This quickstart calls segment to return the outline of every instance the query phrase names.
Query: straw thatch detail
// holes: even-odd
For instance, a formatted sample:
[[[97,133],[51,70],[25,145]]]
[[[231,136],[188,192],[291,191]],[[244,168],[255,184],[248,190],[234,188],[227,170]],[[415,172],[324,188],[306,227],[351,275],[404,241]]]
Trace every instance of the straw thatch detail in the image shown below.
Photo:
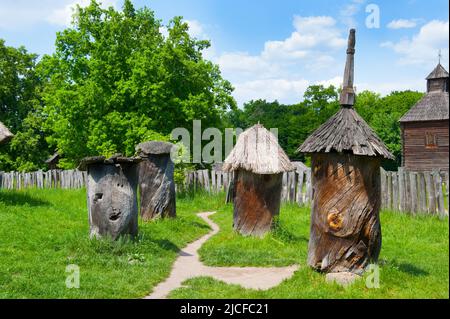
[[[6,143],[10,140],[11,140],[13,136],[14,136],[2,122],[0,122],[0,144]]]
[[[234,171],[239,169],[243,169],[258,174],[276,174],[296,169],[291,163],[288,157],[284,151],[279,145],[276,137],[259,123],[239,135],[237,142],[235,146],[226,159],[223,166],[223,171]]]

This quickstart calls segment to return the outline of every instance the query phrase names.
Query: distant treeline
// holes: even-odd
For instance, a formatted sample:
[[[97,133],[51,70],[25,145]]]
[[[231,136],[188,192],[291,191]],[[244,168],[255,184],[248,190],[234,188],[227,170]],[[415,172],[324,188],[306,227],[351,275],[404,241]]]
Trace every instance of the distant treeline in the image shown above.
[[[287,105],[261,100],[248,102],[241,111],[232,96],[233,86],[222,77],[219,67],[204,58],[202,52],[210,45],[209,41],[192,38],[188,33],[188,26],[180,17],[176,17],[165,27],[147,7],[136,10],[130,1],[125,0],[122,12],[113,8],[103,9],[94,0],[88,7],[76,9],[71,27],[57,33],[54,53],[39,58],[22,47],[17,48],[6,46],[4,40],[0,39],[0,120],[16,135],[9,144],[0,146],[0,171],[32,171],[45,168],[45,160],[56,151],[60,154],[60,168],[73,169],[83,157],[92,155],[133,154],[135,145],[143,141],[153,139],[168,140],[170,131],[177,127],[192,128],[192,120],[201,119],[203,127],[237,127],[246,128],[259,121],[269,128],[278,128],[281,145],[292,159],[305,159],[294,151],[304,139],[338,109],[338,90],[334,87],[310,86],[299,104]],[[416,92],[395,92],[385,97],[366,91],[358,94],[356,108],[394,153],[400,163],[400,133],[398,120],[423,94]]]

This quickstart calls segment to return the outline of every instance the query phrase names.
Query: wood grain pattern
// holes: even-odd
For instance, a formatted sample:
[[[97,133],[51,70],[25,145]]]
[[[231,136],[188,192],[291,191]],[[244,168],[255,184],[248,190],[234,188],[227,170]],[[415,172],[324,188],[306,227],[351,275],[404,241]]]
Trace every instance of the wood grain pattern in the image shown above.
[[[380,191],[380,159],[348,154],[313,154],[312,159],[312,169],[313,197],[311,229],[308,251],[308,264],[319,271],[328,272],[338,272],[347,271],[361,274],[369,263],[377,260],[381,246],[381,228],[379,218],[379,211],[381,202]]]
[[[158,218],[176,217],[176,201],[174,175],[174,164],[170,158],[169,154],[150,154],[147,158],[143,158],[143,160],[139,165],[139,181],[140,203],[140,214],[143,220],[147,221]]]
[[[235,171],[234,190],[234,205],[233,228],[242,235],[262,236],[272,228],[273,222],[273,218],[279,214],[280,206],[281,192],[282,174],[269,174],[261,175],[252,173],[244,170]]]

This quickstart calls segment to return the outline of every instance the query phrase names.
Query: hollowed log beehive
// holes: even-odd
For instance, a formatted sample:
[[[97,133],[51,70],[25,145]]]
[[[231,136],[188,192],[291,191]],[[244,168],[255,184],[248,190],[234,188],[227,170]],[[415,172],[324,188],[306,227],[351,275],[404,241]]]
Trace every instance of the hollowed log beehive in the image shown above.
[[[90,234],[91,237],[110,237],[115,240],[119,237],[124,235],[133,237],[137,235],[138,229],[138,219],[136,190],[137,188],[136,159],[121,157],[115,157],[108,159],[104,157],[89,157],[82,160],[80,167],[81,170],[87,170],[87,200],[89,216]]]
[[[349,38],[343,88],[340,99],[341,109],[317,130],[299,147],[298,151],[311,155],[312,161],[312,179],[313,195],[309,245],[308,250],[308,264],[319,271],[328,272],[350,272],[361,274],[368,264],[377,260],[381,247],[381,229],[379,217],[379,211],[381,200],[380,191],[380,164],[382,158],[393,159],[392,155],[383,143],[353,108],[355,97],[353,86],[353,72],[355,37],[355,32],[352,28]]]
[[[240,135],[234,148],[225,161],[223,167],[223,171],[234,171],[233,203],[234,207],[233,228],[242,235],[262,236],[272,228],[274,216],[279,215],[282,180],[282,173],[288,171],[295,170],[285,153],[278,143],[274,135],[267,130],[262,125],[257,124]]]
[[[142,159],[139,165],[139,180],[140,202],[140,214],[143,220],[146,221],[158,218],[172,217],[176,217],[176,200],[174,176],[174,164],[170,156],[171,150],[174,145],[170,143],[155,141],[151,141],[137,145],[136,150]]]

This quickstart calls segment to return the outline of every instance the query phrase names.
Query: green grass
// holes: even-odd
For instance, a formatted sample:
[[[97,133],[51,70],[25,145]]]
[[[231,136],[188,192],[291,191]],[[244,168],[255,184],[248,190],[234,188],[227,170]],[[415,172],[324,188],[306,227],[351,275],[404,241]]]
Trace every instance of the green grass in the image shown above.
[[[31,190],[22,191],[0,191],[0,298],[141,298],[148,294],[154,286],[168,276],[178,250],[209,231],[207,225],[194,214],[201,211],[219,211],[211,217],[221,227],[221,231],[204,244],[200,251],[202,260],[208,265],[225,266],[279,266],[299,264],[300,268],[293,277],[274,288],[266,291],[248,290],[236,285],[228,285],[210,278],[196,278],[186,281],[186,287],[171,292],[171,298],[449,298],[449,266],[448,217],[444,220],[428,216],[413,217],[396,213],[382,212],[383,245],[380,258],[380,289],[367,289],[364,279],[348,288],[325,283],[324,276],[309,269],[305,264],[309,231],[309,209],[283,204],[278,229],[261,239],[240,236],[232,231],[232,205],[223,205],[223,195],[211,196],[203,194],[177,196],[177,219],[140,223],[138,241],[89,240],[85,190]],[[80,289],[69,289],[65,287],[66,267],[69,263],[80,266]]]
[[[325,277],[306,266],[307,242],[309,235],[309,208],[300,208],[295,205],[284,205],[281,211],[278,230],[260,239],[241,236],[232,231],[232,208],[230,204],[211,217],[220,226],[221,231],[207,242],[200,250],[201,258],[207,265],[222,266],[283,266],[297,263],[301,267],[292,277],[278,286],[266,291],[246,289],[236,285],[230,285],[205,277],[191,279],[185,282],[186,287],[175,290],[170,294],[170,298],[449,298],[449,255],[448,218],[441,220],[435,217],[425,216],[413,217],[393,212],[382,212],[381,217],[383,237],[382,249],[379,262],[380,270],[380,288],[370,289],[366,287],[367,276],[350,287],[344,288],[334,284],[325,283]]]
[[[177,199],[177,208],[178,218],[170,220],[162,220],[145,224],[140,221],[138,240],[132,241],[89,240],[85,190],[33,190],[13,191],[0,190],[0,298],[141,298],[148,294],[154,286],[168,276],[171,266],[177,255],[177,250],[209,231],[209,227],[193,213],[210,209],[217,209],[223,202],[223,197],[209,197],[200,194],[194,198],[186,197]],[[80,289],[66,289],[66,267],[70,264],[77,264],[80,270]]]

